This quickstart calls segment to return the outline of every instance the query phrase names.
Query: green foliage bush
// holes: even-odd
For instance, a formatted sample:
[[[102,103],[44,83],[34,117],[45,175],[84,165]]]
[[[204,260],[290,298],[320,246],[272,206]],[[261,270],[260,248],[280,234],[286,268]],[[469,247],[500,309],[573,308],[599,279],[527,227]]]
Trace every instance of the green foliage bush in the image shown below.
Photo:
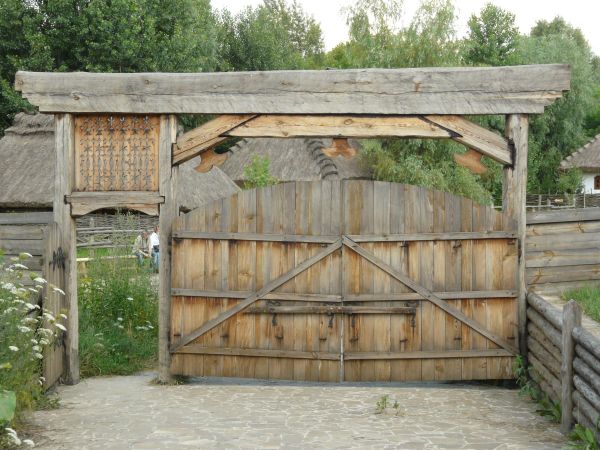
[[[7,262],[0,254],[0,334],[2,345],[0,345],[0,445],[19,445],[21,441],[14,430],[8,426],[18,425],[24,413],[31,410],[45,405],[48,401],[44,395],[41,373],[44,348],[53,345],[65,328],[63,324],[67,316],[56,317],[39,306],[42,293],[47,282],[37,274],[31,273],[31,286],[23,284],[27,268],[26,264],[31,255],[24,253]],[[59,290],[51,285],[47,289]]]
[[[273,185],[278,183],[278,180],[270,175],[270,162],[267,156],[262,158],[256,155],[252,158],[252,163],[244,168],[244,175],[246,179],[244,183],[244,189],[249,189]]]
[[[592,319],[600,323],[600,284],[591,284],[581,288],[565,292],[562,297],[566,300],[575,299],[582,307],[584,312]]]
[[[156,360],[157,348],[157,325],[158,305],[157,292],[148,266],[139,266],[136,259],[130,257],[132,242],[121,233],[114,233],[111,240],[118,245],[127,245],[111,249],[106,256],[93,259],[88,263],[87,274],[79,277],[80,351],[80,366],[82,376],[89,376],[115,374],[124,375],[152,368]],[[134,216],[121,216],[120,225],[124,229],[136,229]]]

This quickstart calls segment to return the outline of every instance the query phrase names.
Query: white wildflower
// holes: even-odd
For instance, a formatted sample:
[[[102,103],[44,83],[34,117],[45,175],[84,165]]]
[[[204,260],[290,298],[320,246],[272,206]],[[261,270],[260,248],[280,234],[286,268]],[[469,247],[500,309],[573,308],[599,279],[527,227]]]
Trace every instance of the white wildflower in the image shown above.
[[[27,289],[29,290],[29,291],[37,294],[37,290],[31,287]]]
[[[61,289],[57,287],[53,287],[53,291],[56,292],[61,293],[59,294],[65,295],[65,292]]]
[[[26,326],[18,326],[19,331],[23,333],[27,333],[32,331],[32,329]]]
[[[27,324],[34,324],[38,322],[37,319],[30,317],[25,317],[27,318],[23,318],[21,322]]]
[[[122,317],[118,317],[117,320],[117,321],[122,322],[123,320],[123,318]]]
[[[16,346],[11,345],[7,348],[10,348],[8,349],[14,352],[18,352],[19,350],[20,349]]]
[[[41,353],[37,352],[33,354],[35,355],[34,356],[39,359],[43,359],[43,355]]]
[[[27,252],[22,252],[19,254],[19,258],[22,259],[31,258],[33,257],[32,254],[31,254]]]
[[[39,334],[44,335],[42,336],[50,337],[54,335],[54,333],[52,330],[45,328],[39,328],[38,331]]]
[[[127,297],[126,300],[131,301],[133,301],[133,298],[131,297]]]
[[[124,329],[123,325],[118,325],[119,330],[120,329]]]
[[[40,352],[41,348],[40,349],[39,345],[34,345],[32,348],[32,350],[36,352]]]
[[[25,445],[32,448],[35,447],[35,443],[31,440],[29,439],[25,439],[21,442]]]
[[[65,326],[59,323],[56,323],[55,326],[61,330],[66,332],[67,331],[66,327],[63,327]]]
[[[30,342],[35,345],[37,345],[39,342],[35,339],[31,339]]]
[[[61,313],[59,316],[61,318],[66,320],[67,318],[67,316],[66,315]]]
[[[47,282],[44,278],[38,277],[37,277],[32,280],[35,282],[41,284],[46,284]]]
[[[18,263],[12,265],[12,268],[17,269],[28,270],[28,267],[22,264]]]
[[[56,320],[54,316],[51,313],[45,312],[44,311],[43,316],[50,321],[54,321]]]
[[[39,344],[43,346],[49,345],[50,343],[46,338],[42,338],[39,340]]]

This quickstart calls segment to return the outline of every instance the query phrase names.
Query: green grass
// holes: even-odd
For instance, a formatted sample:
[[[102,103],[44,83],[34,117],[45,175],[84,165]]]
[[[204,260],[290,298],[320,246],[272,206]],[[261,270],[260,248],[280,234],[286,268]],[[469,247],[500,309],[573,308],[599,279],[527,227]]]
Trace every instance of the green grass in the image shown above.
[[[111,253],[111,249],[107,248],[77,248],[77,258],[92,258],[96,257],[109,256]]]
[[[596,285],[591,285],[578,289],[566,292],[562,297],[566,300],[574,299],[581,305],[584,311],[589,317],[598,322],[600,322],[600,284],[594,284]]]

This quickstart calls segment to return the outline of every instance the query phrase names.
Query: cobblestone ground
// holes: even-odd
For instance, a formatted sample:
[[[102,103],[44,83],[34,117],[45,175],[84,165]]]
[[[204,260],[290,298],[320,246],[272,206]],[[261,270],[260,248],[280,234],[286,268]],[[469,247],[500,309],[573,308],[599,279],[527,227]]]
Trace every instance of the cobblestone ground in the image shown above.
[[[189,384],[173,386],[159,386],[150,384],[153,375],[88,379],[76,386],[60,388],[61,409],[37,412],[34,419],[39,449],[190,449],[236,448],[337,449],[361,448],[372,449],[559,449],[565,444],[556,426],[534,413],[535,405],[520,397],[516,390],[475,385],[434,384],[336,385],[202,379]],[[376,403],[383,395],[389,395],[388,407],[384,413],[376,414]],[[398,408],[392,407],[397,400]]]

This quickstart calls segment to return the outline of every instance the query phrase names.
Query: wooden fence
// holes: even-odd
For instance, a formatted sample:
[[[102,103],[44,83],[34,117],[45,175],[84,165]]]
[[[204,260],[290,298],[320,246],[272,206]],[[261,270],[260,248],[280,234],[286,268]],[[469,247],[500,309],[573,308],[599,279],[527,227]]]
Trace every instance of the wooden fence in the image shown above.
[[[566,304],[562,312],[538,295],[530,292],[527,297],[528,339],[528,359],[530,366],[529,372],[532,378],[550,399],[561,404],[562,415],[561,430],[566,433],[570,430],[575,421],[595,431],[597,438],[600,438],[600,433],[594,428],[600,418],[600,340],[581,325],[581,310],[579,305],[573,300]]]
[[[526,259],[526,268],[527,284],[541,288],[556,288],[562,291],[570,288],[574,288],[595,281],[600,281],[600,208],[588,208],[556,211],[540,211],[527,214]]]

